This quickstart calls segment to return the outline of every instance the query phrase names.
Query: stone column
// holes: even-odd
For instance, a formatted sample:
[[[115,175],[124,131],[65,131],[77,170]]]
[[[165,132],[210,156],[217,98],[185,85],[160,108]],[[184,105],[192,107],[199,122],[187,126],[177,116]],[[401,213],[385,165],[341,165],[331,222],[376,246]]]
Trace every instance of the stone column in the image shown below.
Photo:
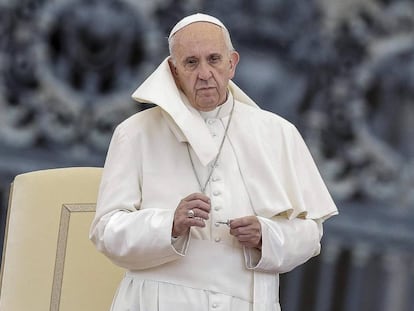
[[[300,303],[303,298],[302,291],[302,283],[304,272],[304,267],[302,266],[296,268],[287,274],[286,282],[284,286],[285,293],[284,298],[286,299],[283,303],[283,311],[300,311]]]
[[[385,311],[399,311],[412,310],[407,308],[408,292],[407,294],[408,286],[408,277],[410,268],[405,259],[405,255],[395,250],[388,250],[384,255],[382,263],[385,274],[383,279],[384,291],[382,294],[383,299],[380,310]]]
[[[328,240],[323,246],[323,251],[320,256],[321,256],[321,262],[319,275],[319,279],[317,285],[316,302],[314,310],[321,311],[330,311],[333,295],[334,284],[336,263],[340,254],[341,248],[337,240]]]

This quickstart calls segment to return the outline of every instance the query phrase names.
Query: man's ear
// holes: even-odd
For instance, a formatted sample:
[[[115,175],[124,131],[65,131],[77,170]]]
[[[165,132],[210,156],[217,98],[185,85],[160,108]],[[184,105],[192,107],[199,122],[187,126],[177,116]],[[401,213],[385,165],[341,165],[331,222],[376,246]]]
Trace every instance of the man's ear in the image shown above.
[[[174,79],[176,86],[180,89],[181,89],[178,77],[178,72],[177,68],[174,64],[174,62],[171,56],[170,56],[168,60],[169,67]]]
[[[232,79],[234,77],[236,68],[240,58],[239,53],[235,51],[232,51],[230,55],[230,79]]]
[[[178,75],[178,74],[176,66],[175,67],[174,62],[172,58],[173,57],[169,57],[168,62],[170,69],[175,79]]]

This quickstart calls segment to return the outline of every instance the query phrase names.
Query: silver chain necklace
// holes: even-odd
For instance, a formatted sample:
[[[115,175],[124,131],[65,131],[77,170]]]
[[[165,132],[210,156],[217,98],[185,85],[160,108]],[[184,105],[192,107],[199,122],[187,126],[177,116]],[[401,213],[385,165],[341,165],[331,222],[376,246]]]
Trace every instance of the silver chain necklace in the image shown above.
[[[225,128],[224,134],[221,142],[219,148],[218,152],[213,162],[212,168],[211,168],[203,187],[195,168],[195,167],[192,156],[191,157],[190,147],[189,143],[186,144],[188,153],[192,167],[195,176],[199,185],[199,190],[200,188],[201,193],[205,193],[206,188],[214,171],[219,158],[223,148],[224,142],[227,136],[228,129],[232,119],[235,103],[233,98],[232,108],[229,117],[229,119]]]

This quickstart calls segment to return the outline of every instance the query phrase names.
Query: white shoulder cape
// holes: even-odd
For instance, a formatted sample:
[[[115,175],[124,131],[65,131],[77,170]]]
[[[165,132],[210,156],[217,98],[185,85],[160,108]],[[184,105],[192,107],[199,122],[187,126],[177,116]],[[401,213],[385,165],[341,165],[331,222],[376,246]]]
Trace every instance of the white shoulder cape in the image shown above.
[[[325,219],[338,213],[336,207],[318,171],[309,151],[297,129],[289,122],[274,114],[260,109],[234,82],[230,81],[229,88],[237,104],[228,134],[235,151],[246,187],[253,207],[257,215],[269,218],[278,215],[284,215],[290,219],[298,217],[316,219]],[[180,92],[177,88],[166,58],[160,65],[138,88],[132,96],[137,102],[157,104],[165,112],[164,117],[179,141],[187,141],[192,147],[202,164],[206,165],[214,159],[218,150],[203,120],[188,109],[182,100]]]

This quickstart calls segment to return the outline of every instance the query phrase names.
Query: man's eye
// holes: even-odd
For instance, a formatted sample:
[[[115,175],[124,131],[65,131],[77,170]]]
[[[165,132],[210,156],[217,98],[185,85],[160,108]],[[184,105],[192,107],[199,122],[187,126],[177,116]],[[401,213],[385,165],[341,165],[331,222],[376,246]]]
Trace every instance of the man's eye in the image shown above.
[[[218,62],[222,59],[221,58],[220,56],[213,56],[211,57],[210,58],[210,63],[214,63],[213,64]]]
[[[185,65],[191,67],[195,66],[197,64],[197,60],[193,59],[190,59],[186,61]]]

